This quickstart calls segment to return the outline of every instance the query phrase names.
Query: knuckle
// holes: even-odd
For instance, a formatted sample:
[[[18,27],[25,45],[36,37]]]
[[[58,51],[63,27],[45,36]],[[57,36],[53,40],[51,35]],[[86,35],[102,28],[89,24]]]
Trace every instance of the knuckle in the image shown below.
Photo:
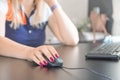
[[[54,47],[49,45],[48,48],[49,48],[53,49]]]

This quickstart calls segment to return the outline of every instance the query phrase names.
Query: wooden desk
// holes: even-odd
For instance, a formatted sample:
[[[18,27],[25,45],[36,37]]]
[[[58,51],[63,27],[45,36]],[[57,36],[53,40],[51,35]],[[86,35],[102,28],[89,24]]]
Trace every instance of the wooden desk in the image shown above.
[[[49,69],[43,68],[45,69],[40,69],[39,66],[33,66],[32,63],[31,63],[27,61],[16,59],[4,57],[0,57],[0,80],[108,80],[108,79],[98,76],[86,70],[73,70],[59,69],[53,68],[55,69]],[[90,43],[80,43],[78,46],[74,47],[63,46],[59,45],[55,45],[55,47],[59,53],[61,58],[62,58],[64,62],[64,66],[69,67],[84,67],[92,69],[100,73],[102,73],[111,78],[113,79],[111,80],[120,80],[120,62],[110,61],[92,60],[86,60],[85,58],[85,54],[94,47],[97,46]]]

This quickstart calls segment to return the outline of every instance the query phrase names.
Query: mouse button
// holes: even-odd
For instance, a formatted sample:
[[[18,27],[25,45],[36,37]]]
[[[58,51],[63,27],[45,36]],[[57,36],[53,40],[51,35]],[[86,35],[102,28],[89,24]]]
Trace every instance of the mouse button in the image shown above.
[[[59,63],[63,63],[63,60],[60,58],[56,58],[55,61]]]

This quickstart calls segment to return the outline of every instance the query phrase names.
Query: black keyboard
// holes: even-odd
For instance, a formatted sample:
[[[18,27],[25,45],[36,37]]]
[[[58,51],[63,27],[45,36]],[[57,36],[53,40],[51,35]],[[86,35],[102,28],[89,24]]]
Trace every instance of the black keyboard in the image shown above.
[[[89,59],[106,59],[119,60],[120,54],[120,43],[104,43],[102,44],[91,51],[86,54],[86,58]]]

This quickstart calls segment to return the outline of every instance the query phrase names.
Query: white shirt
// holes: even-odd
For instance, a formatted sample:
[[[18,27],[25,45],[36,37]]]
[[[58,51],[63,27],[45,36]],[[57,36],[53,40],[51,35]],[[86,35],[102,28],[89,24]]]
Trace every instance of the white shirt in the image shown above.
[[[7,0],[0,0],[0,11],[4,14],[6,14],[8,10],[8,7]]]

